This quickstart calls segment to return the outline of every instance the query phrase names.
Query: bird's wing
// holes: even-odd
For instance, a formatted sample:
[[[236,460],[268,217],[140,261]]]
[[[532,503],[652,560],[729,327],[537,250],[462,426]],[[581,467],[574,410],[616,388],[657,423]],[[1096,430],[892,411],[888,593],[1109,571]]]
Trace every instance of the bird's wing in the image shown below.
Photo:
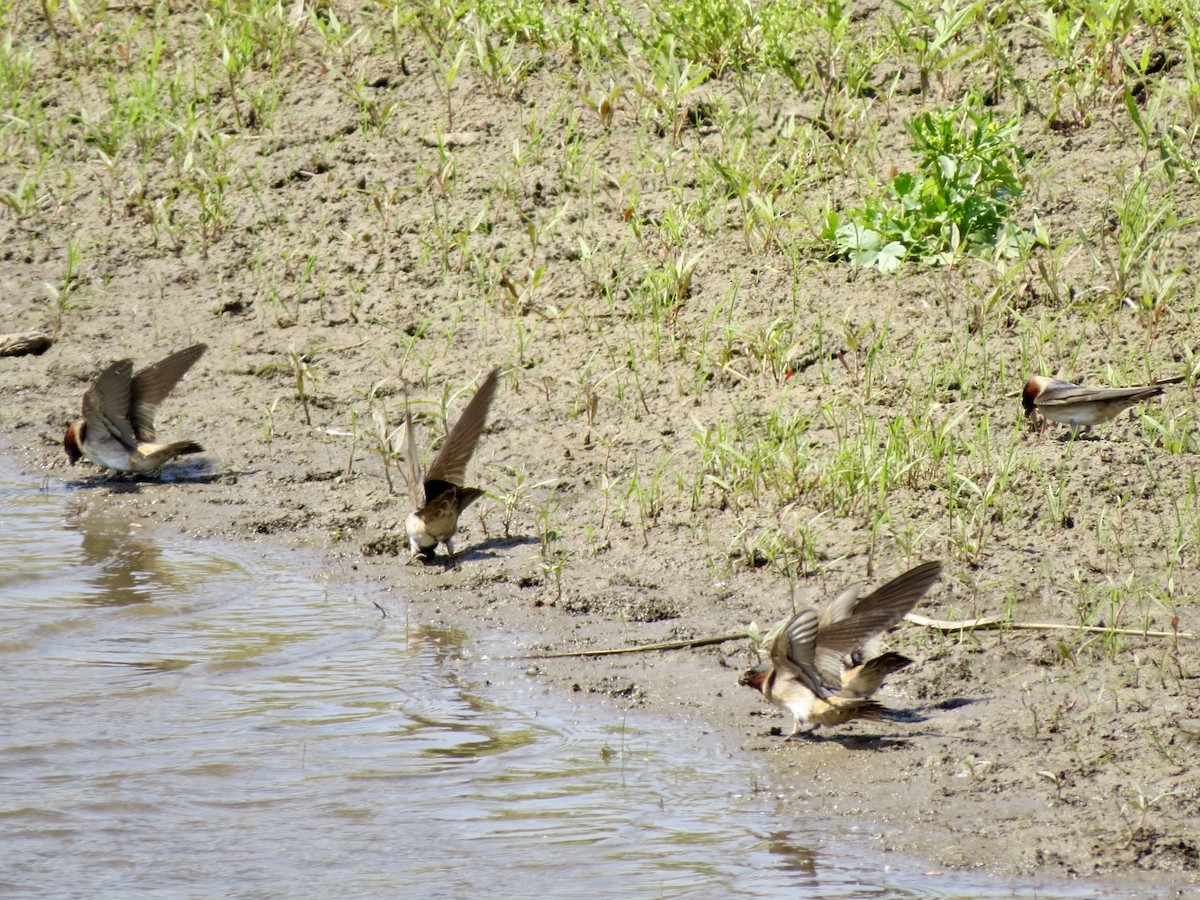
[[[133,427],[128,416],[132,385],[133,360],[125,359],[113,363],[105,369],[94,384],[84,395],[82,406],[83,416],[90,428],[98,428],[110,434],[128,450],[136,449],[137,441]]]
[[[500,369],[496,367],[490,372],[462,414],[446,441],[426,472],[424,478],[425,482],[442,481],[460,487],[464,485],[466,470],[483,429],[488,411],[496,391]]]
[[[415,429],[410,411],[406,400],[405,420],[406,418],[405,447],[406,466],[405,473],[412,501],[416,510],[422,509],[426,503],[424,487],[420,472]]]
[[[814,664],[814,657],[818,628],[818,616],[815,610],[809,607],[797,612],[776,635],[771,647],[771,659],[776,671],[799,680],[820,697],[827,696],[829,692]]]
[[[933,586],[941,571],[941,563],[934,561],[917,566],[896,577],[865,597],[858,598],[849,615],[828,625],[822,624],[816,638],[814,653],[815,664],[827,682],[836,683],[840,681],[843,656],[859,649],[874,637],[897,624]]]
[[[940,575],[943,566],[937,561],[931,561],[912,568],[883,585],[870,594],[859,599],[853,609],[853,615],[872,614],[886,614],[893,617],[893,622],[899,622],[932,587]]]
[[[157,408],[171,392],[182,377],[208,348],[202,342],[177,352],[138,372],[132,380],[128,411],[136,439],[141,442],[153,442],[155,438],[155,419]]]
[[[819,617],[819,627],[824,628],[848,617],[853,612],[857,601],[864,589],[864,585],[854,585],[845,589],[823,608]]]
[[[1092,388],[1062,382],[1053,384],[1045,389],[1036,397],[1035,404],[1040,407],[1062,406],[1086,402],[1100,402],[1143,399],[1163,393],[1161,385],[1150,385],[1120,388]]]

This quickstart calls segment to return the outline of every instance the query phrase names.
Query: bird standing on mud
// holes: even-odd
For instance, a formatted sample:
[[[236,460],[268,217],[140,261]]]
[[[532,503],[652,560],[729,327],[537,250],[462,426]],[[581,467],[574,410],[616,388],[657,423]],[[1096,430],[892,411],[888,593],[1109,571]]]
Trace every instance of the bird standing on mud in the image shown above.
[[[419,473],[414,425],[410,413],[406,412],[406,437],[409,487],[416,510],[407,517],[406,528],[412,557],[434,554],[438,544],[445,543],[449,557],[453,557],[452,539],[456,531],[460,514],[484,493],[480,488],[464,487],[466,470],[482,432],[488,411],[496,391],[500,370],[497,366],[490,372],[450,433],[445,443],[423,476]]]
[[[1119,388],[1089,388],[1058,379],[1035,375],[1029,379],[1022,392],[1022,404],[1026,416],[1032,419],[1039,415],[1043,418],[1042,431],[1047,420],[1070,426],[1073,432],[1088,430],[1094,425],[1109,421],[1137,403],[1162,394],[1164,385],[1179,383],[1185,379],[1181,376],[1164,379],[1148,385]]]
[[[867,658],[876,637],[899,622],[930,589],[940,574],[942,564],[932,561],[909,570],[863,598],[860,585],[841,592],[820,616],[810,607],[803,608],[783,626],[771,644],[770,661],[745,671],[738,683],[759,690],[771,703],[788,709],[796,719],[789,737],[821,725],[839,725],[856,719],[887,720],[893,714],[885,707],[870,698],[888,675],[910,664],[912,660],[894,653]]]
[[[85,394],[82,403],[82,416],[70,425],[64,437],[63,446],[72,466],[82,457],[114,471],[142,475],[152,474],[178,456],[202,452],[203,448],[192,440],[163,444],[155,443],[155,417],[157,409],[183,376],[208,348],[205,344],[197,344],[175,353],[134,375],[132,360],[126,359],[110,364]]]

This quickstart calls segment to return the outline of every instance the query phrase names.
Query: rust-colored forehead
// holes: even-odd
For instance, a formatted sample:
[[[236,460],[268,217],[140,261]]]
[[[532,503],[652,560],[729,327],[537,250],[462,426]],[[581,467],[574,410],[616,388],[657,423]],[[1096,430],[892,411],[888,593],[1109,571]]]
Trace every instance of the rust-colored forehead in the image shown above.
[[[1022,398],[1022,405],[1025,412],[1028,413],[1034,409],[1036,397],[1042,392],[1042,385],[1039,379],[1035,376],[1028,381],[1023,389]]]
[[[68,427],[64,436],[63,443],[64,449],[71,463],[75,463],[82,455],[79,442],[82,436],[81,432],[83,427],[83,423],[74,423]]]

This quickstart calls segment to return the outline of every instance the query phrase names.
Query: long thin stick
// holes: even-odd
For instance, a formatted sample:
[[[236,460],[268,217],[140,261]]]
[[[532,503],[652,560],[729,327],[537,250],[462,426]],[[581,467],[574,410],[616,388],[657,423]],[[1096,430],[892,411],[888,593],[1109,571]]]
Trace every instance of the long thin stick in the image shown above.
[[[1037,623],[1005,622],[1001,617],[982,617],[965,620],[941,620],[910,613],[904,619],[914,624],[943,631],[999,629],[1046,631],[1061,630],[1090,633],[1103,633],[1139,637],[1194,639],[1200,638],[1200,634],[1192,632],[1174,632],[1053,623]],[[493,658],[504,660],[531,660],[609,656],[710,646],[740,639],[749,639],[749,635],[743,631],[723,635],[624,647],[499,657]]]
[[[1000,617],[982,617],[974,619],[958,621],[938,620],[912,613],[905,615],[906,620],[915,624],[944,631],[979,629],[1045,630],[1064,630],[1093,633],[1105,633],[1129,636],[1194,639],[1200,636],[1193,632],[1153,631],[1149,630],[1051,623],[1027,623],[1015,622],[1007,623]]]
[[[682,649],[713,645],[749,637],[745,631],[723,635],[626,647],[564,652],[498,657],[493,658],[508,660],[570,658],[617,655],[643,652]]]

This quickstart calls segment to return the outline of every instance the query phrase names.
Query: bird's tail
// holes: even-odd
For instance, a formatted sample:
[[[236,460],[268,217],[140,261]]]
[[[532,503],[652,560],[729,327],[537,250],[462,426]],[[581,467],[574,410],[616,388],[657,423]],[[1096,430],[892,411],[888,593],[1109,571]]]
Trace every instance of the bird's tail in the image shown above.
[[[868,697],[876,692],[888,676],[912,664],[911,659],[898,653],[889,652],[873,658],[859,666],[843,672],[843,690],[849,694],[860,697]]]
[[[853,718],[884,722],[893,722],[902,720],[902,716],[895,710],[889,708],[874,700],[860,700],[853,708]]]
[[[837,725],[860,719],[884,722],[892,722],[902,720],[897,712],[886,707],[874,700],[863,698],[843,697],[834,695],[825,700],[826,708],[814,710],[813,721],[828,725]]]
[[[484,490],[477,488],[459,488],[457,492],[460,513],[468,508],[474,502],[485,494]]]
[[[179,441],[155,447],[152,452],[145,454],[145,458],[150,464],[152,470],[156,470],[177,457],[183,455],[194,454],[203,452],[203,446],[193,441]]]

